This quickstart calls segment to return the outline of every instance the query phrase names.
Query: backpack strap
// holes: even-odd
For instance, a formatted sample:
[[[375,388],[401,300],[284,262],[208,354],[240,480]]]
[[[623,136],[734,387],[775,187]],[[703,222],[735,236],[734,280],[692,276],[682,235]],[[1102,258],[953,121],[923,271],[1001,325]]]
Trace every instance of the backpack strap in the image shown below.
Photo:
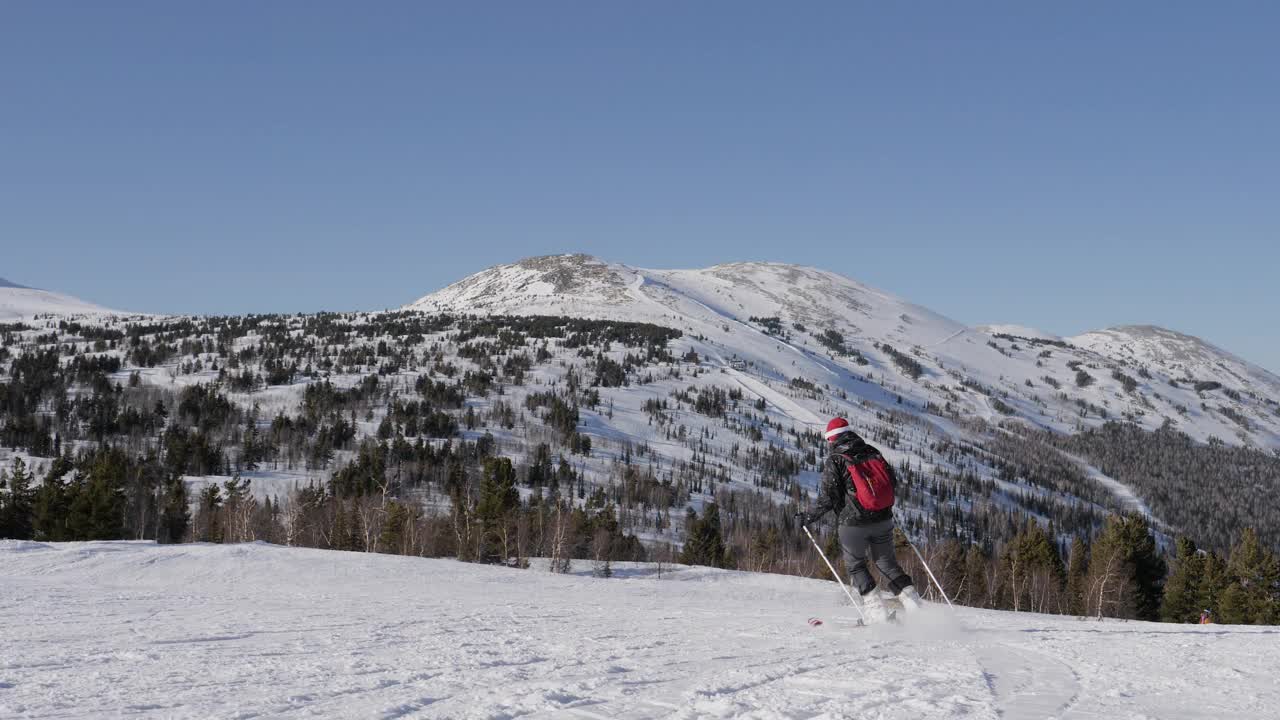
[[[855,464],[878,457],[882,457],[881,453],[873,447],[868,445],[863,445],[859,452],[853,454],[845,453],[835,453],[836,457],[843,458],[846,463],[851,464]]]

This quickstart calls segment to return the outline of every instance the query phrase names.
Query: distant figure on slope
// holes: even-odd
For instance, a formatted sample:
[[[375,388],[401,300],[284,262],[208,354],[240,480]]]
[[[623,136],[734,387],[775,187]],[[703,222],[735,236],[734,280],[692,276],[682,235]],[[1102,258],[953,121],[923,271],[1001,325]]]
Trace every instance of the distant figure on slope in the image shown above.
[[[1212,614],[1210,610],[1204,609],[1201,615],[1199,620],[1199,624],[1213,624]]]
[[[817,504],[810,511],[797,513],[800,523],[807,525],[834,511],[839,521],[839,538],[851,584],[860,593],[864,612],[872,622],[885,621],[888,615],[869,570],[867,560],[869,554],[894,593],[910,612],[923,606],[911,578],[900,566],[894,553],[893,540],[894,521],[892,509],[896,479],[892,468],[877,449],[869,445],[853,431],[845,418],[834,418],[827,426],[825,434],[830,450],[825,462]]]

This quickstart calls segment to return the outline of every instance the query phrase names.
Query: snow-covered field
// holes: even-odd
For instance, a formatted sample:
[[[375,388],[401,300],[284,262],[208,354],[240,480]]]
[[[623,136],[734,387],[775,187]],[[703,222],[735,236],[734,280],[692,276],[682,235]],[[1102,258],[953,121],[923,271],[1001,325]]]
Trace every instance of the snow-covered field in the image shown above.
[[[0,540],[0,718],[161,717],[685,718],[706,717],[799,718],[1276,718],[1280,702],[1274,674],[1280,665],[1280,629],[1179,626],[977,611],[932,609],[906,625],[856,629],[835,585],[817,580],[689,568],[624,567],[610,580],[463,564],[451,561],[280,548],[261,544],[160,546],[123,542],[53,544]],[[805,623],[810,615],[827,620],[820,628]]]

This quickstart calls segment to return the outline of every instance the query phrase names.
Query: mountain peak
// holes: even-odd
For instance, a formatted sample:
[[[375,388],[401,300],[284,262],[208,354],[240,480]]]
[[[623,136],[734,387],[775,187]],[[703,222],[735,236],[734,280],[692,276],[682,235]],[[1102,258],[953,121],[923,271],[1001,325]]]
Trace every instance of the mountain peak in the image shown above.
[[[566,314],[569,304],[585,302],[612,306],[626,302],[628,288],[635,280],[634,273],[624,266],[609,264],[593,256],[579,253],[530,257],[513,263],[491,267],[419,299],[405,307],[418,310],[477,313],[520,314],[539,312],[546,314]]]
[[[1070,339],[1072,343],[1107,356],[1160,369],[1176,379],[1214,380],[1232,387],[1242,387],[1258,383],[1272,393],[1280,392],[1280,379],[1271,373],[1201,338],[1163,327],[1147,324],[1117,326],[1085,333]]]
[[[566,253],[527,257],[518,261],[516,265],[533,269],[544,269],[556,267],[569,267],[589,265],[603,265],[607,263],[595,256],[584,253]]]
[[[0,288],[25,289],[31,289],[31,288],[9,281],[4,278],[0,277]]]
[[[1128,324],[1106,328],[1099,332],[1121,333],[1135,337],[1152,338],[1163,338],[1168,340],[1191,341],[1207,344],[1199,338],[1167,328],[1150,324]]]
[[[591,255],[578,253],[572,254],[539,256],[527,258],[516,262],[516,267],[538,274],[540,281],[549,284],[555,294],[567,294],[574,293],[593,280],[613,284],[618,278],[612,267],[607,263]]]
[[[1057,335],[1026,326],[1006,323],[979,325],[973,329],[992,335],[1004,335],[1033,340],[1041,340],[1053,342],[1060,342],[1064,339]]]
[[[1205,354],[1217,356],[1230,355],[1229,353],[1198,337],[1167,328],[1148,324],[1135,324],[1115,326],[1085,333],[1079,336],[1085,346],[1095,345],[1101,342],[1120,343],[1132,348],[1139,345],[1158,352],[1165,360],[1179,362],[1202,359]]]
[[[405,309],[466,314],[555,315],[656,323],[704,336],[728,333],[733,326],[744,332],[760,332],[753,324],[759,318],[771,318],[780,333],[782,326],[833,330],[848,335],[890,340],[909,347],[922,342],[937,342],[964,329],[963,325],[828,270],[775,262],[733,262],[702,269],[642,269],[581,254],[530,257],[511,264],[491,267],[409,304]]]

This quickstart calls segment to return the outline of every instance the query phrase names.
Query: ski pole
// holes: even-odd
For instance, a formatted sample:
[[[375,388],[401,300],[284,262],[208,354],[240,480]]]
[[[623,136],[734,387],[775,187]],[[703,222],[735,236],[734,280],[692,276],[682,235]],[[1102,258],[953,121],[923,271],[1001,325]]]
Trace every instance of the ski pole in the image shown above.
[[[950,608],[954,609],[953,605],[921,554],[914,544],[907,537],[907,541],[919,559],[922,565]]]
[[[810,532],[806,525],[802,524],[802,527],[807,535],[833,575],[857,611],[861,619],[865,622],[866,619],[859,602],[855,600],[853,596],[815,539]]]

